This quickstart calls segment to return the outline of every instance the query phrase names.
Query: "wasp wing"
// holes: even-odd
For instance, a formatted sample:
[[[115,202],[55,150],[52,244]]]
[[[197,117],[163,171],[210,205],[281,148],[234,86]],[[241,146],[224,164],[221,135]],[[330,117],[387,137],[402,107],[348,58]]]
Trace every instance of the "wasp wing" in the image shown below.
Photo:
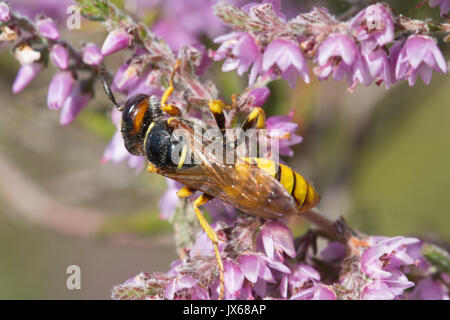
[[[192,157],[198,165],[188,168],[163,171],[159,172],[194,189],[199,190],[233,205],[246,213],[266,218],[279,218],[297,213],[296,201],[279,182],[266,172],[247,160],[234,154],[231,155],[224,150],[223,143],[214,141],[201,134],[195,134],[194,129],[182,120],[177,120],[172,125],[181,131],[189,143]],[[233,159],[233,164],[223,163],[228,154],[228,160]]]

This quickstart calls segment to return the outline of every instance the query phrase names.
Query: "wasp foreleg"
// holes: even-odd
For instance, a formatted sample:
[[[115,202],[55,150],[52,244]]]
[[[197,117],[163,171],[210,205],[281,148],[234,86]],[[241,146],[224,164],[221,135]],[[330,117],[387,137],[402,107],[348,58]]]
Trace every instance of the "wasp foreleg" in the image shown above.
[[[167,103],[168,100],[170,96],[173,92],[174,91],[174,87],[173,82],[176,71],[179,69],[181,62],[180,60],[177,60],[176,65],[175,65],[170,77],[169,81],[169,85],[167,89],[165,91],[161,99],[161,109],[165,112],[169,114],[171,116],[177,116],[181,114],[181,112],[179,108],[175,106],[168,104]]]
[[[193,207],[198,219],[201,226],[208,236],[212,242],[214,247],[215,254],[219,269],[220,286],[220,290],[219,299],[221,300],[223,299],[224,291],[224,269],[218,246],[218,237],[216,233],[212,228],[204,217],[199,208],[199,207],[207,202],[214,198],[207,194],[203,193],[201,196],[196,199],[193,203]]]

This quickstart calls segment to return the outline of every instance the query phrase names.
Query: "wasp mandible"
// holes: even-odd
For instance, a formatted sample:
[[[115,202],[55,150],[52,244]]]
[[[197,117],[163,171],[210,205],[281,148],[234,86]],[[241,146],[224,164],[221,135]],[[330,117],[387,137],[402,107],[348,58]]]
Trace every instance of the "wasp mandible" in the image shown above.
[[[199,207],[214,198],[221,199],[248,214],[270,219],[278,219],[291,215],[300,214],[314,207],[320,201],[320,196],[306,179],[289,167],[269,159],[254,157],[244,157],[234,156],[233,164],[224,164],[218,161],[215,155],[205,151],[205,140],[196,140],[194,132],[194,124],[191,120],[183,118],[181,110],[177,107],[167,103],[170,96],[174,90],[174,81],[180,62],[178,61],[171,74],[169,85],[160,100],[154,96],[139,94],[129,98],[123,107],[118,104],[110,88],[108,78],[102,68],[102,82],[108,97],[117,108],[122,111],[121,130],[126,148],[132,154],[146,157],[149,162],[147,170],[175,180],[185,185],[177,193],[180,198],[188,197],[198,190],[203,193],[192,203],[195,213],[201,226],[213,243],[219,270],[220,286],[219,298],[223,299],[224,289],[224,269],[218,246],[219,240],[217,235],[204,217]],[[240,127],[244,132],[250,128],[265,129],[265,115],[262,108],[255,107]],[[211,100],[208,105],[221,135],[225,130],[224,102],[218,100]],[[175,149],[181,151],[178,160],[174,162],[171,156]],[[197,160],[196,165],[185,162],[188,154]],[[173,135],[175,130],[183,132],[185,139]],[[163,113],[170,115],[168,119]],[[210,139],[205,139],[210,144]]]

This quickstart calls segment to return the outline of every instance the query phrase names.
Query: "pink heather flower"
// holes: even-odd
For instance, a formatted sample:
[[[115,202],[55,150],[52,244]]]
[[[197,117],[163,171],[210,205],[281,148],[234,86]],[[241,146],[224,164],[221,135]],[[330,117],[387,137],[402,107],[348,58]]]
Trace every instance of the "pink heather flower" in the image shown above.
[[[241,271],[238,265],[230,261],[226,260],[224,263],[224,277],[225,289],[227,294],[227,298],[236,298],[240,291],[243,285],[244,281],[244,275]]]
[[[52,79],[49,87],[47,101],[48,106],[50,110],[55,110],[60,109],[71,92],[74,84],[74,79],[72,73],[69,71],[63,71],[61,72],[57,72]]]
[[[32,64],[23,65],[19,70],[14,81],[12,88],[12,93],[16,94],[23,90],[37,75],[44,67],[42,63],[30,63]]]
[[[236,211],[235,207],[221,200],[216,198],[208,202],[205,206],[206,207],[211,216],[213,221],[217,221],[220,220],[232,225],[236,220]]]
[[[391,300],[395,299],[396,295],[392,292],[388,286],[388,285],[381,281],[372,281],[363,287],[363,290],[361,294],[361,300]]]
[[[143,170],[146,162],[145,157],[136,156],[131,154],[126,150],[121,132],[117,130],[104,152],[101,162],[104,163],[111,161],[116,164],[126,160],[128,161],[128,165],[132,168],[134,168],[137,173]]]
[[[369,71],[354,41],[350,36],[343,34],[331,34],[320,46],[317,53],[317,59],[319,66],[314,69],[315,74],[318,76],[319,80],[327,79],[332,72],[335,80],[340,81],[345,77],[347,78],[347,82],[353,87],[358,81],[367,85],[368,85],[372,82]]]
[[[245,32],[233,32],[219,37],[213,40],[216,43],[222,43],[213,57],[214,62],[225,59],[222,69],[225,72],[237,69],[237,73],[241,76],[245,72],[252,66],[249,77],[249,84],[253,84],[261,68],[262,56],[259,48],[253,36]]]
[[[196,240],[194,244],[189,251],[189,255],[191,258],[202,257],[214,256],[214,249],[211,241],[205,232],[199,232],[196,236]],[[179,199],[175,199],[175,204],[176,202]],[[168,180],[168,178],[165,179]],[[176,197],[176,192],[175,195]]]
[[[362,56],[366,61],[371,78],[375,79],[376,84],[380,84],[384,81],[387,89],[395,82],[395,80],[390,63],[388,57],[386,53],[383,49],[378,49]]]
[[[246,279],[247,279],[254,284],[260,279],[271,282],[274,280],[272,273],[267,265],[266,260],[264,260],[262,255],[258,254],[244,254],[239,257],[239,266]]]
[[[296,254],[295,250],[292,233],[289,228],[287,228],[283,222],[279,221],[275,221],[267,220],[261,228],[261,237],[265,252],[269,258],[274,259],[278,261],[284,261],[283,252],[294,259]]]
[[[410,86],[414,85],[419,74],[425,84],[429,84],[431,81],[433,69],[438,72],[447,73],[447,64],[441,52],[432,38],[427,36],[419,35],[413,35],[407,39],[398,57],[395,73],[396,79],[407,79]]]
[[[385,237],[371,237],[370,242],[371,246],[361,255],[361,266],[362,270],[367,276],[378,279],[390,278],[392,272],[391,271],[403,266],[414,264],[417,263],[415,259],[408,254],[408,246],[419,242],[419,240],[415,238],[409,238],[401,236],[391,238]]]
[[[294,295],[289,299],[293,300],[336,300],[336,294],[332,289],[331,287],[323,284],[316,284],[311,287],[307,289],[299,291],[299,292]]]
[[[250,91],[249,95],[253,97],[253,106],[257,106],[261,107],[263,105],[270,95],[270,91],[269,88],[265,87],[259,87],[261,88],[256,88]]]
[[[127,63],[124,63],[119,69],[115,75],[112,84],[112,89],[116,91],[122,92],[126,92],[128,89],[132,89],[136,86],[139,81],[138,71],[135,65]]]
[[[175,293],[180,290],[183,289],[188,289],[193,287],[197,284],[197,280],[189,276],[185,275],[178,278],[173,278],[166,287],[165,293],[165,297],[170,300],[174,299]]]
[[[58,39],[60,35],[58,30],[56,26],[53,21],[49,18],[44,18],[39,20],[38,20],[36,24],[37,31],[43,36],[49,39],[54,40]]]
[[[67,49],[64,45],[57,44],[53,46],[51,50],[50,57],[54,64],[59,68],[63,70],[67,70],[69,63],[69,53]]]
[[[279,150],[278,151],[279,155],[289,156],[293,156],[294,154],[293,150],[291,150],[291,146],[302,142],[303,138],[295,133],[298,128],[298,124],[291,121],[294,113],[293,110],[286,116],[277,116],[269,117],[266,122],[267,130],[273,145],[274,141],[272,140],[277,140]]]
[[[214,15],[212,6],[215,1],[207,0],[184,1],[174,0],[164,0],[157,3],[161,18],[156,22],[152,28],[155,34],[167,41],[170,46],[174,51],[178,51],[182,46],[200,44],[201,36],[207,34],[211,39],[221,34],[225,31],[225,27],[218,18]],[[149,1],[137,0],[141,2],[140,5],[151,5]]]
[[[291,292],[296,292],[296,290],[300,289],[309,281],[319,281],[321,277],[320,276],[319,272],[312,267],[308,265],[304,264],[298,264],[291,272],[291,274],[287,275],[288,279],[288,283],[290,287]]]
[[[429,6],[432,7],[440,6],[440,12],[441,16],[443,16],[447,14],[450,9],[450,0],[429,0]]]
[[[172,217],[179,199],[177,195],[177,192],[183,185],[171,179],[166,178],[167,185],[168,185],[167,189],[161,198],[159,204],[160,218],[164,220],[168,220]]]
[[[393,238],[383,237],[371,237],[369,240],[371,247],[365,250],[361,256],[361,270],[366,276],[372,279],[364,288],[361,299],[391,299],[402,294],[405,289],[412,287],[414,283],[410,281],[403,273],[400,268],[405,266],[418,264],[420,261],[416,260],[414,246],[421,241],[415,238],[409,238],[398,236]]]
[[[98,47],[93,43],[88,43],[83,46],[82,53],[82,58],[83,62],[89,65],[94,66],[99,66],[103,60],[103,57]]]
[[[6,22],[10,20],[10,10],[8,4],[7,4],[4,2],[0,2],[0,21],[2,22]]]
[[[356,37],[361,43],[362,54],[367,54],[373,51],[377,45],[381,47],[393,41],[394,37],[394,23],[391,14],[385,6],[381,4],[375,4],[369,6],[357,14],[350,22],[350,28],[356,35]]]
[[[72,91],[65,101],[60,114],[60,124],[64,126],[70,124],[81,111],[87,104],[92,97],[90,92],[83,92],[81,84],[76,84]]]
[[[272,74],[276,68],[281,73],[282,77],[286,79],[291,87],[295,87],[296,82],[299,75],[306,83],[310,83],[309,70],[306,61],[298,45],[287,39],[283,39],[279,38],[271,42],[266,49],[263,56],[262,69],[265,72],[269,72],[270,69]]]
[[[337,242],[330,242],[320,253],[321,260],[331,263],[332,262],[339,261],[345,258],[347,251],[347,249],[345,245],[341,243]]]
[[[130,46],[133,40],[133,36],[128,33],[123,29],[115,29],[108,34],[103,44],[101,49],[101,53],[103,56],[112,54],[116,52],[124,49]]]
[[[160,19],[156,22],[152,28],[155,34],[165,40],[173,50],[178,50],[184,45],[190,45],[198,43],[197,37],[195,35],[184,28],[181,28],[176,19],[172,19]]]
[[[129,279],[122,284],[128,286],[133,287],[141,287],[145,286],[145,282],[150,276],[148,273],[142,272],[137,275]]]
[[[116,126],[117,130],[114,135],[104,152],[101,162],[104,163],[111,161],[116,164],[121,162],[127,160],[130,167],[135,169],[136,173],[140,172],[144,169],[146,162],[146,158],[142,156],[136,156],[129,153],[125,147],[122,135],[119,128],[121,116],[121,112],[116,109],[113,109],[111,116],[113,122]]]
[[[447,287],[443,283],[436,279],[430,277],[426,277],[428,278],[421,279],[417,284],[412,293],[410,294],[409,299],[418,300],[449,300],[449,291]]]

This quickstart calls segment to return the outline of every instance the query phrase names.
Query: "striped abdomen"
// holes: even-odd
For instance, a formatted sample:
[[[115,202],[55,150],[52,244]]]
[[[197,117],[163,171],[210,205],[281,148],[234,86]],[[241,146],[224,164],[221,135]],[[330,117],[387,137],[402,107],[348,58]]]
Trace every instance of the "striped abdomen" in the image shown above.
[[[281,183],[284,188],[289,192],[291,196],[295,199],[299,212],[303,212],[314,207],[320,201],[320,196],[308,181],[288,166],[278,163],[268,159],[260,158],[246,158],[258,166],[262,170],[266,172]]]

